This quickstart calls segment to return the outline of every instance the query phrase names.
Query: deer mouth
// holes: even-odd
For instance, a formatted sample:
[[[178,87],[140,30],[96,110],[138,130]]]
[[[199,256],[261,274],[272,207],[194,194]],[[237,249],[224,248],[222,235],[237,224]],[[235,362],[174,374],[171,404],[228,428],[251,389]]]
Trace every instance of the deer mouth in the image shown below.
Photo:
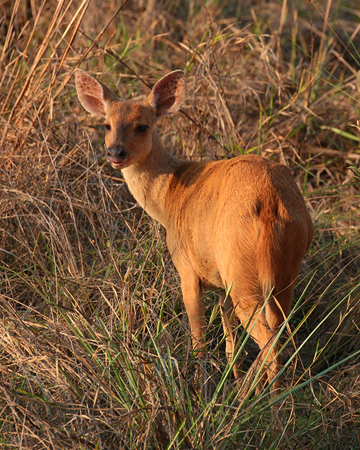
[[[118,160],[120,159],[114,158],[109,158],[109,157],[107,158],[109,162],[113,168],[119,170],[127,166],[127,159],[129,158]]]
[[[112,166],[114,168],[119,170],[127,166],[129,162],[129,157],[127,153],[124,150],[120,151],[110,151],[108,150],[106,155],[107,159]]]

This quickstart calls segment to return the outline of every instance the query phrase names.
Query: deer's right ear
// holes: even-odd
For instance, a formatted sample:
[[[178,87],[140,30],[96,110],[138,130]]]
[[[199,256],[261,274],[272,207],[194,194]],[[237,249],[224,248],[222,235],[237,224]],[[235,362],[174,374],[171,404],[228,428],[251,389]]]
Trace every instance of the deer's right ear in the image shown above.
[[[75,81],[78,97],[83,107],[91,113],[106,117],[106,111],[108,103],[119,99],[105,86],[94,78],[89,75],[85,72],[79,69],[76,69],[75,74]]]

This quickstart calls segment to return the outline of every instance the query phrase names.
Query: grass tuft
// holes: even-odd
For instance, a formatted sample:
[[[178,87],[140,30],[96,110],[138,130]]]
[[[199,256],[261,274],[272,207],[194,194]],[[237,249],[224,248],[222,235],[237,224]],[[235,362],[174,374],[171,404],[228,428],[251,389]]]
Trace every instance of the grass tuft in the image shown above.
[[[359,74],[360,62],[359,7],[357,1],[279,2],[192,1],[188,2],[44,0],[3,2],[0,9],[0,447],[7,449],[316,449],[358,449],[360,444],[360,388],[359,371],[360,275]],[[185,69],[188,82],[188,99],[180,114],[158,123],[166,148],[189,160],[228,158],[252,152],[288,165],[302,191],[315,224],[314,242],[303,263],[292,312],[281,339],[285,364],[282,376],[282,392],[271,409],[267,392],[245,396],[237,389],[225,359],[225,349],[216,296],[208,294],[209,350],[207,363],[201,366],[206,383],[201,388],[196,378],[198,362],[191,360],[189,326],[182,302],[178,278],[165,245],[164,230],[141,211],[128,192],[121,175],[104,162],[102,125],[83,111],[76,97],[73,74],[79,66],[101,79],[122,98],[141,98],[161,76],[173,69]],[[257,347],[243,334],[240,355],[247,369],[257,357]],[[251,373],[250,386],[258,374]]]

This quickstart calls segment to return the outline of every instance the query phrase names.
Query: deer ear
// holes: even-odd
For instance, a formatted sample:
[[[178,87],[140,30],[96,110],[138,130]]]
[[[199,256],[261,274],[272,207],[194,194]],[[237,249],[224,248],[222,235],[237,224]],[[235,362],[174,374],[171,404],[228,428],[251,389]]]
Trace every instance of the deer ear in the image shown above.
[[[118,99],[108,88],[85,72],[79,69],[76,69],[75,74],[75,81],[78,97],[83,107],[91,113],[100,115],[106,117],[106,111],[109,103]]]
[[[163,77],[156,83],[146,101],[155,108],[157,117],[158,116],[174,113],[180,109],[186,97],[186,83],[184,73],[182,70],[176,70]]]

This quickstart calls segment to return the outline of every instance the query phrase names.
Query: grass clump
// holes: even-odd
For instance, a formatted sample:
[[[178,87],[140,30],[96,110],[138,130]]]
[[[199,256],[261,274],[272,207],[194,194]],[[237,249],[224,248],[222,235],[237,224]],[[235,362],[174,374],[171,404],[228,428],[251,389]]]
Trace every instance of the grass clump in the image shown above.
[[[0,441],[2,448],[41,449],[234,448],[355,449],[359,447],[360,397],[359,371],[360,275],[359,75],[358,3],[354,1],[284,2],[205,2],[132,2],[64,1],[26,2],[21,0],[0,5],[0,305]],[[185,69],[188,81],[188,100],[181,113],[158,124],[166,147],[188,159],[223,158],[253,152],[288,165],[302,190],[316,227],[313,245],[305,258],[289,322],[291,335],[284,334],[283,392],[276,405],[276,421],[266,393],[240,398],[225,362],[224,345],[216,299],[209,294],[208,307],[210,351],[204,375],[207,382],[201,391],[194,379],[196,362],[190,358],[189,329],[181,298],[178,278],[165,247],[164,231],[137,207],[124,185],[121,174],[105,164],[102,126],[81,109],[75,94],[73,71],[79,66],[97,76],[123,98],[139,98],[161,76],[173,69]],[[249,367],[257,352],[250,341],[245,345]]]

